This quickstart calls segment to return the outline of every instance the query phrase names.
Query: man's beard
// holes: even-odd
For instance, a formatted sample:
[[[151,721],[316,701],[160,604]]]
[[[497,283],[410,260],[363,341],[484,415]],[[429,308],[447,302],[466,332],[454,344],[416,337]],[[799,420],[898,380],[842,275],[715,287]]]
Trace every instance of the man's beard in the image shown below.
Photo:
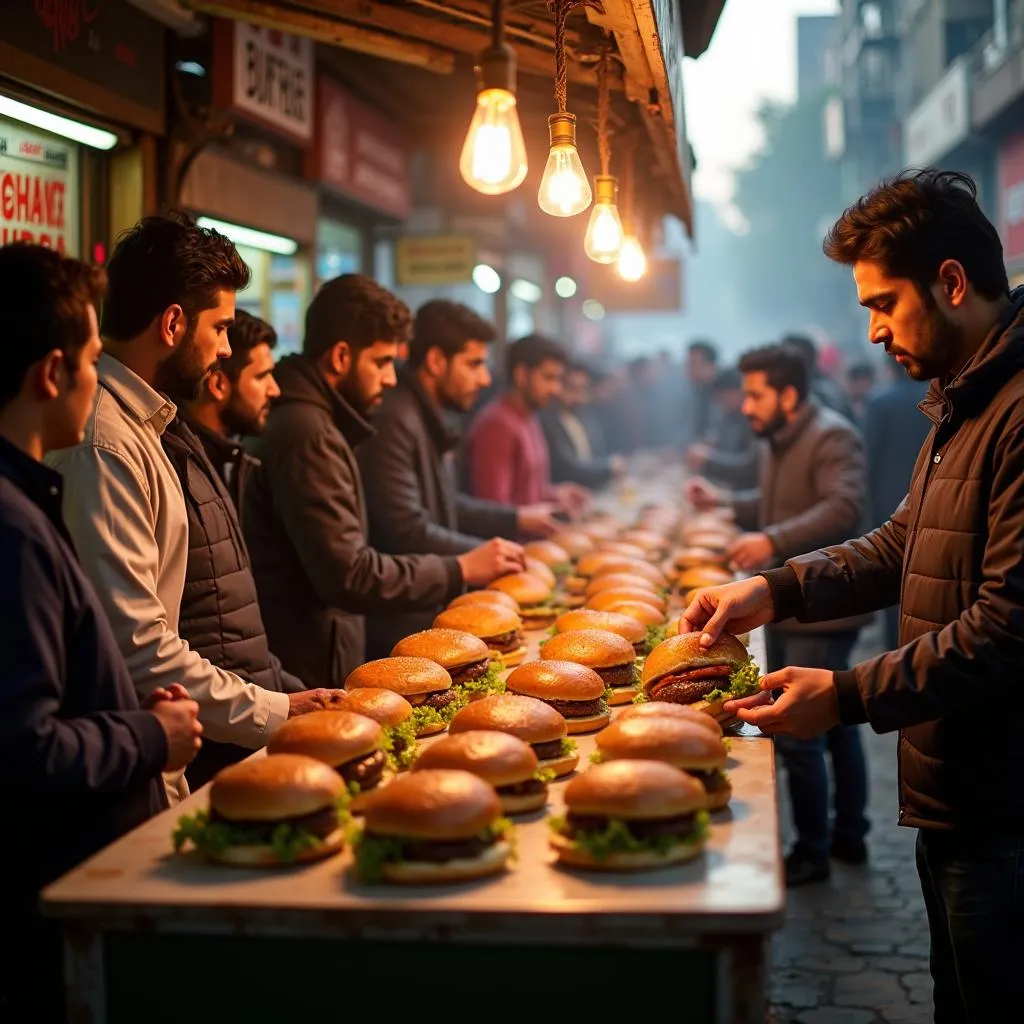
[[[785,416],[780,407],[775,413],[771,420],[764,424],[756,423],[748,418],[752,430],[757,437],[765,439],[771,438],[787,425],[787,421]]]
[[[929,314],[919,340],[919,352],[913,355],[895,345],[887,344],[886,351],[891,357],[902,356],[904,361],[899,364],[910,378],[919,381],[946,377],[958,369],[958,354],[962,351],[964,334],[963,328],[945,315],[935,303],[931,301]]]
[[[203,364],[195,340],[197,321],[193,321],[188,326],[182,340],[169,357],[158,367],[156,377],[156,388],[177,402],[191,402],[199,397],[206,379],[219,365],[219,359],[208,365]]]
[[[375,396],[368,398],[359,387],[358,378],[354,374],[341,380],[336,387],[337,393],[351,406],[364,417],[371,417],[380,403]]]
[[[240,437],[257,436],[262,433],[265,427],[266,417],[265,413],[269,409],[269,405],[255,415],[236,410],[229,405],[221,411],[221,420],[227,435]]]

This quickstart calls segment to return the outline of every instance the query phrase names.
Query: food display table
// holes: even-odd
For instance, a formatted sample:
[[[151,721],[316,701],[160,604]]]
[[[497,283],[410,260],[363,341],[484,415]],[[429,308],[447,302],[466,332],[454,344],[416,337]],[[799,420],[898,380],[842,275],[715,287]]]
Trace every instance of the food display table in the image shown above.
[[[704,855],[689,864],[637,874],[591,873],[554,866],[544,811],[517,819],[518,860],[508,873],[487,880],[435,887],[365,886],[352,877],[350,851],[319,863],[275,870],[238,869],[207,863],[195,851],[174,855],[170,837],[178,817],[207,805],[205,789],[114,843],[43,891],[44,911],[64,922],[70,1020],[78,1024],[156,1024],[163,1021],[251,1021],[393,1020],[410,1011],[454,1021],[573,1017],[582,1021],[655,1013],[678,1021],[764,1024],[769,935],[782,923],[784,903],[772,743],[764,737],[740,735],[732,739],[730,773],[735,791],[730,809],[712,816],[712,834]],[[550,813],[560,813],[565,780],[551,783]],[[593,736],[579,736],[580,772],[594,748]],[[751,651],[764,664],[760,637],[755,633]],[[545,634],[529,634],[532,658]]]

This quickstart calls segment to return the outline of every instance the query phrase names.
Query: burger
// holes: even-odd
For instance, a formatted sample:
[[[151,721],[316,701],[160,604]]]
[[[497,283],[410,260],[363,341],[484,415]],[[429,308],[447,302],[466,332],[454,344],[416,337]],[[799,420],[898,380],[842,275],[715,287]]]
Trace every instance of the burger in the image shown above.
[[[425,736],[444,731],[447,723],[465,702],[465,695],[453,687],[449,673],[433,661],[422,657],[390,657],[367,662],[353,670],[345,680],[345,689],[351,691],[366,688],[385,688],[400,694],[413,706],[413,717],[417,736]]]
[[[482,603],[502,606],[511,610],[518,615],[520,610],[518,603],[511,595],[495,590],[472,590],[454,598],[446,607],[454,608],[469,604],[478,604]]]
[[[417,757],[416,727],[412,706],[405,698],[389,689],[368,687],[345,692],[345,698],[341,709],[365,716],[379,723],[383,732],[383,748],[387,756],[389,765],[394,770],[406,770]]]
[[[631,643],[616,633],[598,629],[583,629],[558,634],[540,647],[541,660],[554,660],[571,661],[593,669],[599,675],[610,692],[607,696],[609,705],[629,704],[639,691],[639,682],[635,651]]]
[[[676,585],[679,593],[685,595],[688,603],[693,593],[700,588],[719,586],[734,582],[736,577],[725,568],[710,566],[687,569],[679,574]]]
[[[709,648],[701,646],[701,633],[694,632],[670,637],[652,651],[645,662],[643,672],[643,692],[646,699],[692,705],[697,709],[713,716],[724,727],[735,724],[736,718],[724,712],[725,701],[753,695],[759,691],[759,672],[743,644],[733,635],[724,632]]]
[[[606,688],[604,681],[593,669],[568,661],[543,660],[530,662],[515,669],[507,679],[508,692],[541,700],[565,718],[567,733],[574,734],[594,731],[607,725],[610,720],[610,710],[605,700]]]
[[[619,540],[598,541],[596,550],[600,553],[608,553],[618,555],[624,558],[637,560],[646,559],[646,553],[644,549],[636,545]]]
[[[688,570],[714,566],[724,568],[729,561],[726,549],[688,546],[677,551],[673,559],[673,565],[677,576]]]
[[[613,573],[624,573],[644,578],[657,588],[666,589],[668,584],[663,574],[654,566],[642,559],[630,558],[611,552],[596,551],[580,558],[576,565],[575,573],[564,580],[564,587],[569,594],[583,594],[592,578]]]
[[[276,866],[316,860],[336,853],[344,846],[344,832],[348,818],[348,792],[340,775],[320,760],[301,755],[280,754],[248,759],[227,767],[214,776],[209,795],[209,809],[180,818],[172,839],[177,852],[190,842],[211,860],[242,866]]]
[[[666,620],[666,614],[660,611],[658,607],[647,602],[623,599],[614,601],[607,611],[611,613],[628,616],[643,624],[647,632],[647,649],[651,650],[664,640],[672,629]]]
[[[267,744],[268,754],[290,754],[307,756],[322,761],[337,772],[354,798],[361,798],[373,791],[384,779],[387,761],[383,746],[383,729],[377,721],[357,713],[343,711],[315,711],[292,718],[281,725]],[[353,801],[354,810],[358,801]]]
[[[662,761],[686,772],[699,780],[706,792],[708,810],[718,810],[726,807],[732,794],[732,786],[725,771],[728,761],[728,751],[722,737],[692,722],[660,715],[647,717],[638,717],[617,721],[596,736],[597,751],[593,759],[599,763],[620,760],[647,760]]]
[[[453,687],[472,700],[492,692],[504,692],[500,666],[491,660],[491,651],[485,642],[471,633],[459,630],[435,628],[414,633],[398,642],[392,650],[392,656],[423,658],[429,659],[448,672]]]
[[[616,721],[623,722],[634,718],[665,717],[691,722],[705,728],[714,735],[720,737],[724,734],[722,728],[716,719],[690,705],[684,705],[661,701],[644,701],[646,702],[631,705],[622,709]]]
[[[571,562],[594,550],[594,541],[585,533],[576,529],[566,529],[556,533],[550,538],[550,542],[567,552]]]
[[[570,782],[564,793],[566,815],[549,819],[550,842],[560,862],[575,867],[609,870],[640,870],[658,868],[691,860],[703,851],[709,831],[705,791],[700,782],[676,768],[659,761],[622,760],[596,765]]]
[[[496,788],[503,814],[522,814],[539,809],[547,803],[549,780],[554,774],[540,769],[536,754],[526,742],[510,734],[491,730],[480,730],[446,736],[430,746],[417,763],[415,771],[441,769],[469,771]]]
[[[649,652],[647,628],[636,619],[614,612],[599,611],[591,609],[581,609],[565,612],[556,619],[553,627],[556,634],[570,632],[576,630],[603,630],[617,634],[633,645],[635,656],[645,656]]]
[[[553,577],[550,585],[528,571],[502,576],[492,582],[488,589],[507,593],[514,597],[520,606],[522,620],[525,628],[529,630],[545,628],[553,622],[557,613],[552,604],[554,581]]]
[[[644,578],[658,590],[665,591],[669,590],[669,583],[663,572],[657,567],[644,559],[630,559],[621,558],[604,564],[598,571],[591,574],[592,577],[604,576],[614,573],[620,573]]]
[[[609,519],[599,518],[580,524],[579,529],[592,539],[595,543],[605,540],[612,540],[617,536],[619,527],[617,523]]]
[[[574,741],[568,738],[566,719],[545,702],[535,698],[508,693],[486,697],[463,708],[453,720],[450,731],[454,734],[463,732],[489,729],[511,734],[528,743],[538,757],[540,768],[553,770],[557,778],[575,771],[579,759]]]
[[[513,852],[511,824],[501,817],[501,802],[493,787],[478,776],[466,771],[433,769],[413,772],[399,778],[367,802],[362,833],[354,840],[356,872],[362,881],[414,884],[456,882],[488,876],[504,870]]]
[[[716,529],[704,529],[685,532],[682,539],[684,547],[704,549],[719,555],[724,555],[735,538],[736,532],[723,528]]]
[[[626,588],[643,590],[648,592],[657,600],[662,600],[662,595],[655,584],[643,577],[627,573],[611,573],[595,577],[588,582],[585,592],[587,597],[591,597],[605,590]]]
[[[552,540],[537,540],[529,542],[524,545],[524,552],[527,558],[532,558],[546,565],[558,576],[565,575],[571,571],[572,563],[570,552],[564,547]]]
[[[620,604],[640,602],[649,605],[659,612],[663,620],[667,613],[667,603],[664,598],[650,591],[635,587],[616,587],[601,591],[586,599],[586,607],[594,610],[605,611],[615,611]]]
[[[535,577],[547,586],[549,591],[553,591],[557,584],[557,577],[550,567],[540,560],[527,556],[525,560],[525,571],[530,575]]]
[[[470,633],[483,640],[491,652],[491,657],[505,666],[520,664],[527,652],[523,632],[523,623],[518,613],[497,605],[476,603],[463,605],[442,611],[435,619],[433,625],[437,628],[457,630]]]
[[[657,561],[663,558],[668,553],[668,543],[663,533],[653,530],[634,528],[623,532],[622,540],[634,545],[642,550],[648,560]]]

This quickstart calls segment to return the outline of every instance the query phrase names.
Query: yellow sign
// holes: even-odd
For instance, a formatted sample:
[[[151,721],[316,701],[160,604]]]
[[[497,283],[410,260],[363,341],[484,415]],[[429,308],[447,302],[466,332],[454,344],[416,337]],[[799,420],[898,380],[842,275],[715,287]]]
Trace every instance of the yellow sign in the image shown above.
[[[407,236],[399,238],[396,247],[396,280],[399,285],[414,286],[434,286],[456,284],[470,281],[476,261],[476,240],[470,235],[447,235],[443,236]]]

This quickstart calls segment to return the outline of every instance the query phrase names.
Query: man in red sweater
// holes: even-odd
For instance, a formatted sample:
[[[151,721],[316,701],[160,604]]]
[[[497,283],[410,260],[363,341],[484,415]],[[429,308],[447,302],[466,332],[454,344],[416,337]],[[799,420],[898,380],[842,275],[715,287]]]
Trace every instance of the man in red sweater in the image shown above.
[[[560,394],[567,354],[558,342],[537,333],[515,341],[508,350],[508,391],[490,402],[478,415],[467,437],[467,454],[470,488],[475,497],[519,506],[554,500],[572,519],[585,512],[590,500],[589,491],[575,484],[552,485],[547,444],[537,414]]]

